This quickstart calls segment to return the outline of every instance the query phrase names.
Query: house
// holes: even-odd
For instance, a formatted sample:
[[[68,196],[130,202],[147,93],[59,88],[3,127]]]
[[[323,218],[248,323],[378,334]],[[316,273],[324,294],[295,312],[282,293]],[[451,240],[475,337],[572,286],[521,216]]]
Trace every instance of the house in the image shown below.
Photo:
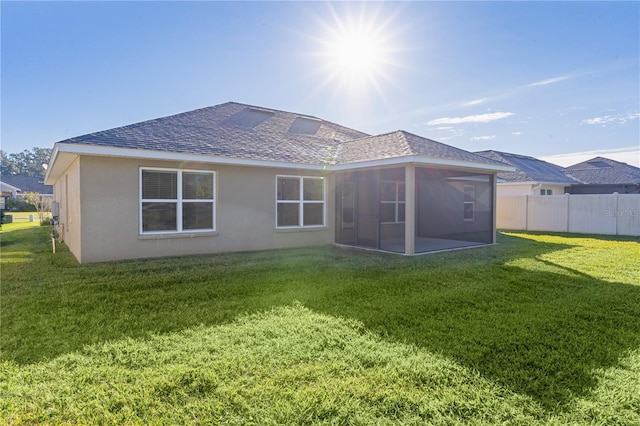
[[[21,200],[23,195],[30,192],[35,192],[45,197],[53,197],[53,186],[44,184],[43,179],[44,178],[25,175],[2,175],[0,178],[0,209],[6,209],[6,199],[14,199]]]
[[[577,194],[610,194],[616,192],[622,194],[640,194],[640,168],[632,166],[628,164],[601,157],[595,157],[595,158],[570,166],[564,169],[566,175],[581,183],[566,188],[566,193]]]
[[[405,255],[495,243],[495,173],[513,171],[506,164],[403,131],[371,136],[315,117],[232,102],[68,139],[54,145],[45,182],[52,185],[58,207],[58,232],[79,262],[85,262],[334,244],[406,254]]]
[[[538,195],[561,195],[565,193],[565,188],[581,183],[572,177],[567,175],[562,167],[528,156],[491,150],[475,152],[485,157],[514,167],[515,171],[498,173],[497,196]]]

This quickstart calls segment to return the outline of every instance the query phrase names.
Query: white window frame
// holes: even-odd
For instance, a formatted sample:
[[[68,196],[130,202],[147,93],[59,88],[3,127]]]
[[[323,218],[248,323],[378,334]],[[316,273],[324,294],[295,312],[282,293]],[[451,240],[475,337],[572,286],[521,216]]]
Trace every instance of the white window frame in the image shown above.
[[[395,192],[395,199],[391,201],[383,201],[381,196],[380,204],[394,204],[394,220],[390,221],[380,222],[382,224],[401,224],[406,222],[404,221],[399,221],[399,210],[400,204],[405,205],[405,218],[406,216],[406,186],[404,181],[381,180],[381,188],[386,182],[387,184],[391,183],[395,184],[394,190]],[[405,186],[405,201],[399,201],[399,189],[401,186]]]
[[[293,229],[322,228],[326,227],[326,181],[324,177],[314,176],[286,175],[276,175],[275,184],[275,223],[276,229]],[[278,200],[278,182],[280,178],[299,179],[299,200]],[[278,204],[299,204],[298,225],[280,226],[278,224]],[[322,204],[322,225],[304,225],[304,204]],[[320,180],[322,183],[322,200],[304,200],[304,179]]]
[[[207,170],[148,167],[139,167],[139,192],[138,196],[139,200],[138,206],[139,222],[139,235],[143,236],[150,235],[184,234],[205,233],[216,232],[216,209],[217,193],[216,189],[217,181],[217,175],[215,171]],[[142,199],[143,191],[143,171],[147,171],[168,172],[177,174],[177,199]],[[176,230],[154,231],[143,231],[143,203],[176,203]],[[184,173],[193,173],[210,174],[213,181],[213,199],[183,199],[182,177]],[[212,228],[183,230],[183,203],[212,203]]]
[[[475,185],[464,185],[463,192],[463,220],[469,222],[475,221],[475,209],[476,193],[476,189]],[[472,207],[472,217],[470,218],[466,218],[464,217],[466,209],[465,209],[467,205],[471,205]],[[467,187],[472,189],[472,201],[466,201],[465,199],[467,191]]]
[[[553,195],[553,190],[551,189],[541,189],[540,191],[540,195],[545,196],[549,196]]]

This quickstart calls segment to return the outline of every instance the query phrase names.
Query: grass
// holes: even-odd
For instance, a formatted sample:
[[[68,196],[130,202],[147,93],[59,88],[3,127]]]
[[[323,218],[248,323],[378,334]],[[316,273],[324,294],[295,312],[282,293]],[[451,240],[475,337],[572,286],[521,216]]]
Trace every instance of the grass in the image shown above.
[[[78,265],[63,245],[53,256],[47,228],[4,225],[2,235],[0,419],[6,422],[96,423],[363,424],[411,423],[456,424],[640,424],[640,244],[632,238],[502,232],[497,246],[411,258],[322,247],[304,249]]]

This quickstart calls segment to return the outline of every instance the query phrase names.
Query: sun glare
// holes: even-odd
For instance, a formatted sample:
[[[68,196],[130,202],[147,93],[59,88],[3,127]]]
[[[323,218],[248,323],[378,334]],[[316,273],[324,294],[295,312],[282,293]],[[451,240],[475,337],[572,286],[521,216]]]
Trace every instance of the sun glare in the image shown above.
[[[385,61],[385,52],[384,45],[375,34],[352,30],[341,34],[337,34],[334,40],[330,44],[329,54],[331,65],[335,72],[351,80],[363,78],[370,79],[376,75],[382,73]]]
[[[322,61],[321,71],[326,75],[322,87],[334,85],[334,90],[340,92],[347,91],[353,94],[373,90],[382,95],[382,84],[391,81],[390,73],[392,67],[398,65],[392,62],[394,54],[399,50],[394,42],[397,35],[391,31],[394,14],[384,14],[380,6],[363,6],[358,10],[354,10],[350,4],[337,6],[339,10],[333,7],[329,10],[330,20],[325,18],[320,20],[324,30],[324,34],[317,38],[320,44],[319,55]]]

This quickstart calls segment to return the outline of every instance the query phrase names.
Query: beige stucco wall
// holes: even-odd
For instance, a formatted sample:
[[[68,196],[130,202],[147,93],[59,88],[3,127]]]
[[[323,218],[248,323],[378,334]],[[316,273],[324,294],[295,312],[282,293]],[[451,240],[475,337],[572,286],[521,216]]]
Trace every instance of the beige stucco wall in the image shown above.
[[[326,227],[318,229],[277,230],[275,224],[275,206],[276,174],[322,176],[321,172],[298,171],[289,169],[263,168],[192,163],[183,164],[176,162],[82,156],[79,162],[81,184],[80,193],[82,218],[81,225],[81,250],[72,250],[80,262],[94,262],[125,259],[267,249],[331,244],[334,239],[334,210],[333,175],[326,175]],[[216,233],[162,236],[139,236],[139,167],[157,167],[216,170]]]
[[[532,184],[523,184],[497,184],[497,196],[509,196],[532,195],[540,195],[541,189],[550,189],[553,191],[553,195],[560,195],[564,194],[565,185],[556,185],[542,184],[541,187],[538,183]]]
[[[81,214],[82,208],[80,204],[80,159],[76,158],[70,165],[61,176],[54,184],[54,201],[58,202],[59,208],[59,212],[58,223],[56,227],[59,234],[59,238],[64,241],[70,250],[78,260],[81,260]]]

